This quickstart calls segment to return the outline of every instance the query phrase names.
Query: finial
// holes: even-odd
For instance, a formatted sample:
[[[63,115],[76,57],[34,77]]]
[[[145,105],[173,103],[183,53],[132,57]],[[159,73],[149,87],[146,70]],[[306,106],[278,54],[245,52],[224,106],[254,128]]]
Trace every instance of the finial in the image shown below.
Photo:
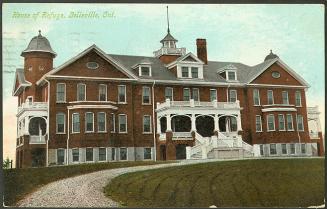
[[[167,21],[168,27],[167,32],[170,33],[169,22],[169,18],[168,9],[168,5],[167,8]]]
[[[41,30],[37,31],[39,32],[39,36],[41,36]]]
[[[272,50],[270,50],[270,54],[272,54]]]

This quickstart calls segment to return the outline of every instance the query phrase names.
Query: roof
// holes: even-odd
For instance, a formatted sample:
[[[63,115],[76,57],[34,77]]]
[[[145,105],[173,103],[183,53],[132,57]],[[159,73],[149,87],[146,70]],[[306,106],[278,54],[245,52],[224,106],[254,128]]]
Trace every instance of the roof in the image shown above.
[[[272,50],[270,50],[270,54],[267,55],[264,60],[265,61],[272,59],[279,58],[276,54],[272,53]]]
[[[173,37],[170,33],[169,31],[166,36],[159,42],[163,43],[165,41],[173,41],[177,42],[178,40]]]
[[[13,94],[15,97],[17,94],[21,89],[21,87],[27,86],[31,86],[31,83],[29,81],[25,80],[24,69],[20,68],[17,68],[16,71],[15,75],[15,79],[13,89],[12,95]],[[18,81],[18,86],[16,89],[16,81]]]
[[[31,39],[31,40],[28,46],[21,54],[22,56],[26,53],[31,52],[46,52],[50,53],[54,56],[58,55],[52,50],[50,43],[47,38],[41,35],[41,31],[39,31],[39,34]]]

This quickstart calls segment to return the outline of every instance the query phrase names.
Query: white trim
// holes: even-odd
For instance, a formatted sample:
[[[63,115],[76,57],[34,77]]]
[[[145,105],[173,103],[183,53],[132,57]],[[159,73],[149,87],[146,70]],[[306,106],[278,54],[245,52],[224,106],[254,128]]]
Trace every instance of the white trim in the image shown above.
[[[97,132],[100,133],[106,133],[107,131],[106,115],[106,112],[101,112],[97,112],[97,128],[98,126]],[[104,114],[104,126],[105,130],[103,131],[99,131],[99,114],[101,114],[99,113]]]
[[[108,161],[107,158],[107,148],[105,147],[98,147],[98,162],[104,162]],[[100,148],[105,149],[105,160],[100,160]]]
[[[267,105],[273,105],[274,105],[274,95],[273,90],[267,90]],[[270,104],[269,101],[269,92],[273,93],[271,94],[272,96],[272,103]]]
[[[109,113],[112,115],[113,121],[110,121],[114,123],[110,125],[112,126],[113,125],[114,130],[111,130],[111,126],[110,129],[111,133],[115,133],[116,132],[115,125],[116,127],[115,114],[113,113]]]
[[[261,104],[260,97],[260,93],[259,89],[255,88],[256,89],[253,89],[253,102],[254,106],[260,106]],[[257,104],[255,104],[255,93],[254,92],[257,91],[258,93],[258,99],[259,103]]]
[[[38,81],[35,83],[38,85],[42,84],[42,79],[48,78],[49,79],[61,79],[65,78],[67,80],[88,80],[105,81],[114,81],[118,82],[123,81],[134,81],[137,79],[123,78],[113,78],[99,77],[95,77],[77,76],[72,76],[54,75],[46,75],[48,76],[44,76]]]
[[[57,112],[56,115],[56,134],[66,134],[66,114],[63,112]],[[59,114],[63,114],[64,116],[64,132],[58,132],[58,117],[57,119],[58,115]]]
[[[71,106],[67,106],[68,109],[79,109],[88,108],[86,109],[90,108],[103,109],[114,109],[114,110],[118,109],[117,107],[110,105],[73,105]]]
[[[69,104],[84,103],[104,103],[117,104],[117,102],[111,101],[72,101],[67,103],[69,103]]]
[[[263,87],[278,88],[299,88],[304,89],[308,88],[307,86],[303,86],[291,85],[283,85],[267,84],[245,84],[245,86],[254,86]]]
[[[174,101],[174,99],[173,94],[174,96],[173,91],[173,87],[165,87],[165,99],[167,99],[166,96],[166,89],[171,89],[172,95],[172,97],[170,101]]]
[[[289,98],[288,91],[283,91],[282,92],[282,104],[287,105],[291,104],[289,102]],[[284,101],[283,94],[286,92],[287,98],[287,103],[284,103]]]
[[[210,100],[211,102],[214,101],[214,100],[211,101],[211,92],[214,91],[215,91],[215,95],[216,99],[215,99],[218,103],[218,100],[217,91],[218,93],[217,89],[212,89],[212,87],[209,91]]]
[[[146,134],[152,133],[152,126],[151,122],[152,120],[151,115],[143,115],[142,122],[142,130],[143,132],[141,133]],[[145,132],[144,129],[144,119],[145,117],[149,117],[150,121],[149,119],[150,123],[149,126],[150,124],[150,131],[149,132]]]
[[[77,114],[79,118],[79,130],[80,128],[80,120],[81,122],[80,118],[80,114],[78,113],[72,113],[72,125],[71,123],[72,127],[72,134],[79,133],[80,133],[80,129],[78,132],[74,132],[74,115],[76,115]]]
[[[288,111],[286,112],[292,111],[296,111],[296,109],[294,108],[285,108],[279,107],[281,108],[266,108],[262,109],[262,112],[267,112],[282,111]]]
[[[286,127],[285,118],[284,114],[278,114],[278,131],[286,131]],[[283,129],[280,128],[280,119],[279,121],[280,117],[281,115],[283,119],[284,128],[283,126]]]
[[[118,123],[119,127],[118,133],[128,133],[127,124],[128,124],[127,119],[127,115],[125,114],[118,114],[118,121],[119,125]],[[126,120],[126,125],[125,123],[126,127],[126,130],[125,131],[121,131],[120,127],[121,123],[120,124],[121,120],[120,122],[120,116],[125,116]]]
[[[191,64],[202,64],[203,66],[204,62],[203,61],[198,58],[198,57],[193,54],[193,53],[190,52],[186,54],[185,55],[180,57],[174,61],[166,65],[167,68],[169,69],[173,67],[178,63],[183,62],[183,60],[190,56],[197,62],[191,62]],[[183,63],[187,63],[189,62],[185,62]]]
[[[120,147],[119,150],[119,161],[127,161],[128,159],[128,148],[126,147]],[[126,160],[122,160],[121,157],[121,149],[126,149]]]
[[[138,64],[138,69],[139,73],[138,73],[140,77],[143,76],[151,77],[152,75],[152,73],[151,64]],[[142,72],[142,67],[147,67],[149,70],[149,75],[143,75]]]
[[[255,127],[256,133],[258,133],[262,132],[262,120],[261,115],[256,115],[255,118]],[[260,131],[257,130],[257,117],[260,117]]]
[[[142,105],[150,105],[151,103],[151,88],[148,86],[142,86]],[[144,89],[146,89],[146,87],[149,91],[149,102],[148,103],[144,103]]]
[[[276,130],[275,127],[275,119],[274,114],[268,114],[267,117],[267,132],[275,131]],[[273,129],[270,130],[269,127],[269,117],[271,117],[272,115],[273,121]]]
[[[107,88],[108,88],[106,84],[99,84],[98,87],[98,98],[99,102],[102,102],[107,101]],[[104,86],[105,88],[105,100],[104,101],[100,100],[100,86]]]
[[[56,86],[56,103],[65,103],[66,101],[66,83],[57,83]],[[57,94],[58,88],[58,84],[63,84],[64,86],[64,100],[62,101],[58,101]]]
[[[232,70],[228,69],[229,70],[225,70],[226,76],[226,80],[229,81],[237,81],[237,74],[236,70]],[[229,72],[233,72],[235,75],[235,80],[233,80],[229,79],[229,75],[228,74]]]
[[[94,127],[94,113],[92,112],[85,112],[84,116],[85,118],[85,128],[84,133],[94,133],[95,132]],[[89,113],[93,114],[92,115],[92,119],[93,121],[92,124],[93,122],[93,127],[92,131],[87,131],[87,117],[85,116]]]
[[[287,131],[294,131],[294,127],[293,118],[292,114],[286,114],[286,118],[287,126],[286,124]],[[289,129],[288,122],[288,116],[291,116],[292,128],[293,129]]]
[[[118,94],[117,103],[120,104],[126,104],[127,102],[126,87],[126,85],[117,85],[117,90]],[[124,98],[125,98],[124,102],[119,101],[119,87],[124,87],[124,96],[125,94]]]
[[[86,147],[85,150],[85,162],[94,162],[94,147]],[[87,149],[92,149],[92,160],[91,161],[87,160]]]
[[[86,84],[82,83],[78,83],[77,86],[76,94],[77,92],[76,97],[76,101],[80,102],[85,101],[86,101],[86,91],[87,93],[86,88]],[[84,100],[79,100],[79,92],[80,94],[79,90],[79,86],[84,86]]]

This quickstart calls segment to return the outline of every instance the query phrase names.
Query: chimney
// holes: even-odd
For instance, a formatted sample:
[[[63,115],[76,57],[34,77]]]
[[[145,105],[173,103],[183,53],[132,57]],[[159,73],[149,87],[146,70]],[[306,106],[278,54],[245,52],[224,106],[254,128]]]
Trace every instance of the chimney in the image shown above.
[[[207,56],[206,39],[198,39],[200,38],[196,39],[197,51],[197,57],[201,60],[207,65],[208,63]]]

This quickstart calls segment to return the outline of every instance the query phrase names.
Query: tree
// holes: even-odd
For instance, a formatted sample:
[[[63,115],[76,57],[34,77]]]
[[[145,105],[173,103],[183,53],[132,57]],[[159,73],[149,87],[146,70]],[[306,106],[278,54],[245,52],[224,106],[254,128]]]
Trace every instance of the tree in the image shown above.
[[[3,161],[3,167],[4,169],[8,169],[11,167],[10,163],[11,165],[11,159],[10,161],[9,157],[7,157],[6,160]]]

